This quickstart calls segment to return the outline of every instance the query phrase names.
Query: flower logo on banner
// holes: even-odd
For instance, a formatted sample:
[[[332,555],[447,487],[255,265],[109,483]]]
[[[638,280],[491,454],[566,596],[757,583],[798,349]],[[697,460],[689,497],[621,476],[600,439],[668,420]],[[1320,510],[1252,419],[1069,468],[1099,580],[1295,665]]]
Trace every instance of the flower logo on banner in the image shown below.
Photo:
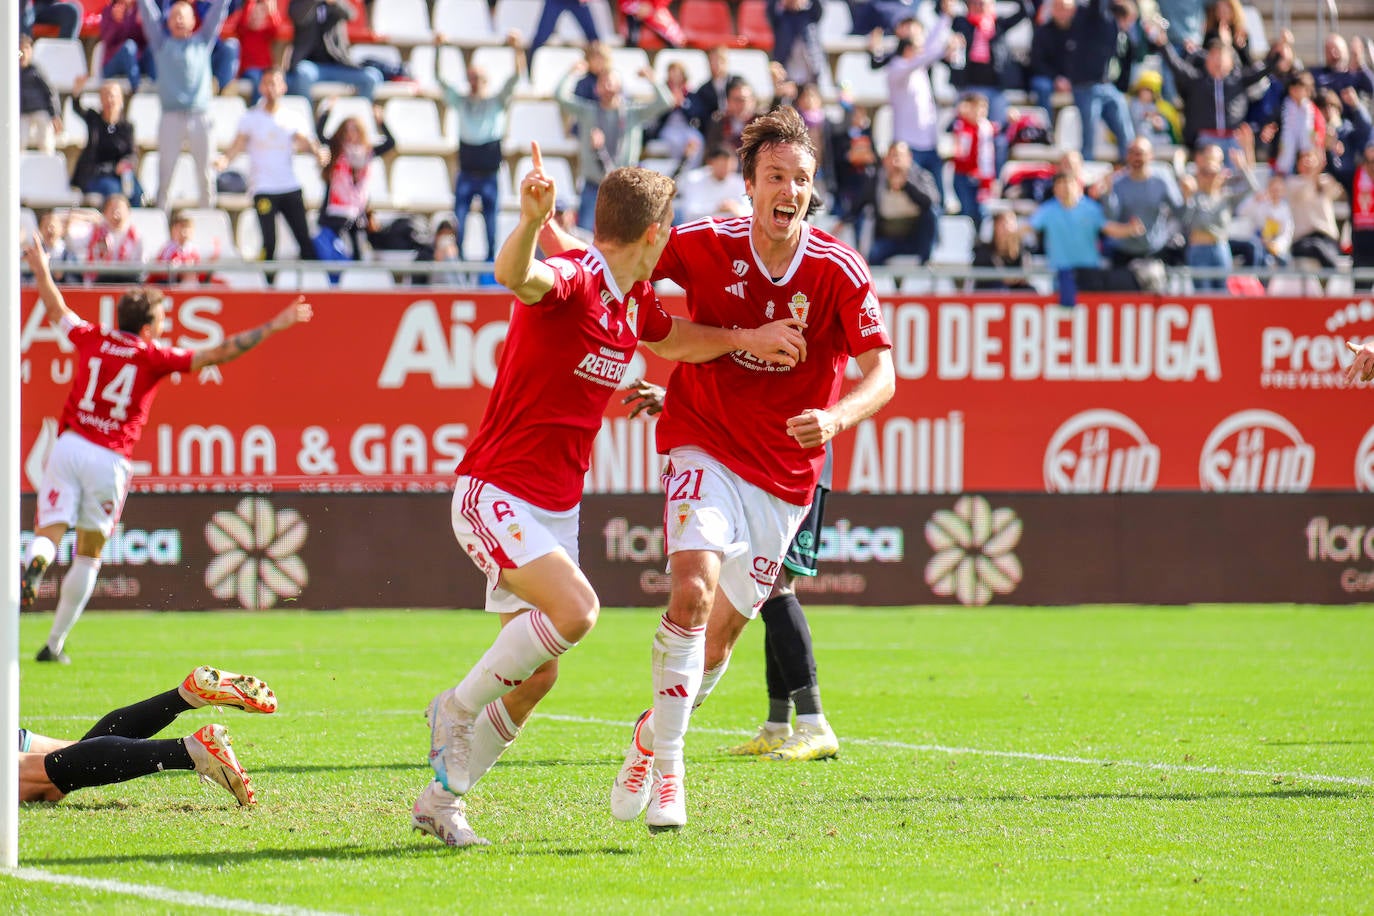
[[[255,610],[273,607],[278,600],[297,598],[308,581],[308,570],[297,554],[306,540],[308,529],[300,514],[292,509],[276,510],[268,499],[249,497],[241,500],[233,511],[217,511],[204,530],[207,542],[216,555],[206,569],[205,582],[216,598],[227,601],[235,597],[242,607]]]
[[[979,496],[964,496],[957,501],[952,510],[937,510],[925,526],[925,537],[935,552],[925,568],[925,580],[935,594],[943,597],[954,596],[965,606],[987,605],[994,595],[1011,594],[1022,579],[1021,563],[1012,552],[1020,540],[1023,524],[1011,508],[993,509],[987,500]]]

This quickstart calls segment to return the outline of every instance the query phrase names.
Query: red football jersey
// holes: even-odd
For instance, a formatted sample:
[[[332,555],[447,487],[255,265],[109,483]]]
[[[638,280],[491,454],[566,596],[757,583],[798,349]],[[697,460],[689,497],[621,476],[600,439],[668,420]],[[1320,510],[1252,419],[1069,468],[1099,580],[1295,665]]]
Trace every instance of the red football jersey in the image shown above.
[[[805,224],[797,253],[783,278],[771,278],[754,252],[750,237],[751,217],[697,220],[675,228],[656,270],[655,279],[668,278],[686,289],[689,317],[696,322],[723,327],[753,328],[790,315],[806,321],[807,360],[795,367],[769,365],[739,351],[702,364],[679,364],[673,371],[657,429],[657,445],[662,454],[681,444],[700,447],[748,482],[796,505],[809,504],[825,459],[825,447],[803,448],[787,433],[787,420],[809,409],[830,407],[838,400],[848,359],[867,350],[891,346],[866,263],[856,252],[827,233]]]
[[[636,283],[625,295],[619,290],[598,250],[572,251],[545,261],[555,274],[554,287],[534,306],[515,302],[498,373],[479,428],[458,468],[458,473],[484,480],[538,507],[553,511],[569,510],[580,501],[591,451],[606,405],[622,380],[639,340],[658,341],[670,334],[672,323],[649,282]]]
[[[76,351],[74,381],[63,408],[60,429],[72,429],[94,443],[128,456],[138,441],[147,420],[158,382],[168,373],[189,371],[193,355],[191,350],[169,346],[118,330],[106,330],[84,321],[63,329]]]

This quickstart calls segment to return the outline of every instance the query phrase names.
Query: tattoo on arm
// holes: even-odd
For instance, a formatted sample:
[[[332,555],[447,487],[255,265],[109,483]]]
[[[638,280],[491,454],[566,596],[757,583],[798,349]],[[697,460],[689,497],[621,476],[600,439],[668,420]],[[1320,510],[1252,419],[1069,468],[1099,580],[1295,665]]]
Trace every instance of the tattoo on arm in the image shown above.
[[[235,334],[219,346],[199,352],[192,367],[197,368],[222,364],[238,357],[257,345],[268,336],[270,323],[253,329]]]

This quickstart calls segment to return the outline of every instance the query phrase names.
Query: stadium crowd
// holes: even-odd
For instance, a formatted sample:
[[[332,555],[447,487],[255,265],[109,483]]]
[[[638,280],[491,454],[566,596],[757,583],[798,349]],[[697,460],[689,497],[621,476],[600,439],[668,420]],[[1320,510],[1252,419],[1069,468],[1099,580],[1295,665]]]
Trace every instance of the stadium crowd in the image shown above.
[[[519,215],[514,187],[531,139],[540,141],[559,193],[560,222],[585,233],[600,178],[618,165],[643,164],[679,180],[678,218],[748,212],[736,156],[744,124],[780,104],[797,108],[822,153],[817,185],[826,206],[815,218],[877,264],[999,267],[1005,280],[979,275],[979,289],[1024,283],[1028,266],[1046,268],[1061,289],[1157,289],[1175,266],[1195,268],[1195,289],[1257,293],[1261,278],[1227,273],[1238,264],[1332,277],[1348,266],[1374,268],[1374,148],[1369,110],[1374,84],[1369,40],[1332,33],[1310,67],[1287,31],[1268,35],[1257,12],[1234,0],[683,0],[608,4],[603,0],[175,0],[25,2],[20,4],[25,219],[41,231],[56,270],[79,261],[159,263],[182,268],[220,259],[488,261]],[[220,271],[219,279],[244,286],[339,281],[340,273]],[[445,267],[434,282],[478,278]],[[390,286],[392,274],[375,269],[364,282]]]

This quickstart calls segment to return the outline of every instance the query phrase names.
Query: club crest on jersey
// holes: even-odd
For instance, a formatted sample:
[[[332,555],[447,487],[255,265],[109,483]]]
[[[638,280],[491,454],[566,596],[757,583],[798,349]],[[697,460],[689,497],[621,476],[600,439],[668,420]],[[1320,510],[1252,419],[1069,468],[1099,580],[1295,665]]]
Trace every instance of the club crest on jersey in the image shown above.
[[[683,532],[687,523],[691,516],[692,512],[692,507],[690,503],[684,501],[676,505],[674,511],[677,524],[676,529],[676,533],[680,536]]]
[[[805,322],[807,319],[811,305],[804,293],[798,292],[791,299],[788,304],[788,308],[792,317],[798,320]]]
[[[638,316],[639,304],[635,298],[632,296],[626,300],[625,317],[625,321],[628,328],[632,331],[638,328]]]
[[[742,277],[748,272],[748,263],[742,259],[734,259],[732,267],[736,276]]]

